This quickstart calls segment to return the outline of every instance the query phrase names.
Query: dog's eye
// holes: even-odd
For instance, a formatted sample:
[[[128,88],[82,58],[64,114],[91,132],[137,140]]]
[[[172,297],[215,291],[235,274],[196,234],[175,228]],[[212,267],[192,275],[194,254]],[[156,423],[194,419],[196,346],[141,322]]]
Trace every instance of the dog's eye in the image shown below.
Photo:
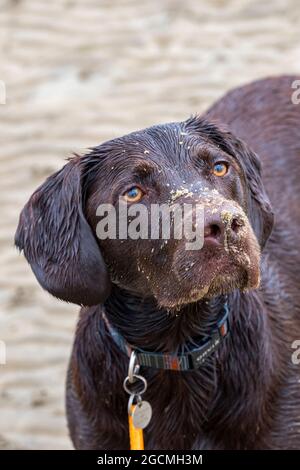
[[[138,187],[137,186],[133,186],[133,187],[126,191],[123,196],[126,201],[129,202],[139,202],[142,198],[144,195],[143,191]]]
[[[226,175],[228,171],[228,164],[224,162],[216,162],[218,163],[214,164],[213,170],[213,174],[218,177],[222,177]]]

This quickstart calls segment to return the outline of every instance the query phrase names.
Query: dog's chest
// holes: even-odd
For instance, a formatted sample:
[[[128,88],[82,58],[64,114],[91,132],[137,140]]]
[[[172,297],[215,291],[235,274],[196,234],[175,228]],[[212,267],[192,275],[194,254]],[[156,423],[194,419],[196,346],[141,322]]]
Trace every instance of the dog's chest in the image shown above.
[[[205,425],[208,420],[211,407],[215,394],[215,383],[213,371],[207,369],[205,374],[199,371],[187,372],[161,371],[157,374],[154,374],[148,381],[148,388],[143,397],[151,404],[153,412],[149,426],[145,430],[145,441],[146,447],[153,449],[180,449],[203,448],[210,447],[205,431]]]

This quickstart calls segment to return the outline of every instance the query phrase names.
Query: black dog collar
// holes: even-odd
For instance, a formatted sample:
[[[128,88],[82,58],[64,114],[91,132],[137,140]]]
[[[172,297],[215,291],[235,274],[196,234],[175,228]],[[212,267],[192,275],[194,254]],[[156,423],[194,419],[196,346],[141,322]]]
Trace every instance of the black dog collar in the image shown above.
[[[211,334],[201,339],[195,348],[188,348],[187,344],[183,345],[183,349],[187,349],[187,353],[173,354],[147,351],[129,344],[119,332],[112,326],[103,311],[103,318],[112,338],[118,347],[126,354],[130,357],[133,350],[136,355],[136,364],[142,366],[146,366],[159,369],[176,370],[184,371],[196,369],[205,362],[206,358],[212,354],[219,346],[221,342],[227,335],[229,331],[228,318],[229,311],[227,302],[222,309],[220,316],[215,328],[213,328]],[[193,344],[197,343],[195,340]]]

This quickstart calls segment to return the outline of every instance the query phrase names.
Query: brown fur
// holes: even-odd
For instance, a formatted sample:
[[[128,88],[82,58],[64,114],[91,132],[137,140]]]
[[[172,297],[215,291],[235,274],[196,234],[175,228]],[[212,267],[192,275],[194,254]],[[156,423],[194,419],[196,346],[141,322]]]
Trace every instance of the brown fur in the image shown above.
[[[156,126],[102,144],[83,157],[75,157],[59,172],[48,179],[33,195],[22,212],[15,242],[24,253],[42,286],[54,295],[65,300],[84,305],[81,311],[68,373],[67,390],[67,410],[70,432],[75,447],[81,449],[125,449],[129,447],[127,423],[127,399],[121,383],[127,373],[128,359],[114,343],[102,318],[102,310],[130,343],[150,350],[173,351],[189,338],[208,333],[227,295],[230,311],[230,335],[216,352],[197,371],[185,372],[164,371],[142,368],[142,374],[147,378],[148,388],[145,397],[153,406],[153,417],[145,432],[146,449],[296,449],[300,447],[300,366],[292,363],[292,342],[300,338],[299,257],[300,106],[291,103],[293,76],[259,81],[232,91],[219,101],[202,117],[195,117],[183,122]],[[97,240],[95,235],[97,222],[96,209],[101,202],[117,203],[117,196],[137,183],[146,191],[143,201],[147,206],[152,202],[203,202],[207,224],[214,213],[225,232],[221,245],[206,244],[199,252],[185,251],[182,240]],[[228,161],[231,170],[226,177],[218,179],[211,176],[212,161]],[[242,221],[243,228],[234,233],[232,219]],[[275,214],[275,225],[273,229],[273,210]]]

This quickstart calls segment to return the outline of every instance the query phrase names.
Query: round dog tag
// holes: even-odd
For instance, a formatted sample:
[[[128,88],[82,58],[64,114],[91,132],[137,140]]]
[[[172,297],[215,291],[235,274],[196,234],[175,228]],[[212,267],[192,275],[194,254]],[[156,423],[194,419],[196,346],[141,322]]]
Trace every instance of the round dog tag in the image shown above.
[[[135,405],[133,410],[132,413],[132,421],[135,428],[144,429],[149,423],[151,419],[152,415],[152,408],[149,402],[145,401],[140,401]]]

